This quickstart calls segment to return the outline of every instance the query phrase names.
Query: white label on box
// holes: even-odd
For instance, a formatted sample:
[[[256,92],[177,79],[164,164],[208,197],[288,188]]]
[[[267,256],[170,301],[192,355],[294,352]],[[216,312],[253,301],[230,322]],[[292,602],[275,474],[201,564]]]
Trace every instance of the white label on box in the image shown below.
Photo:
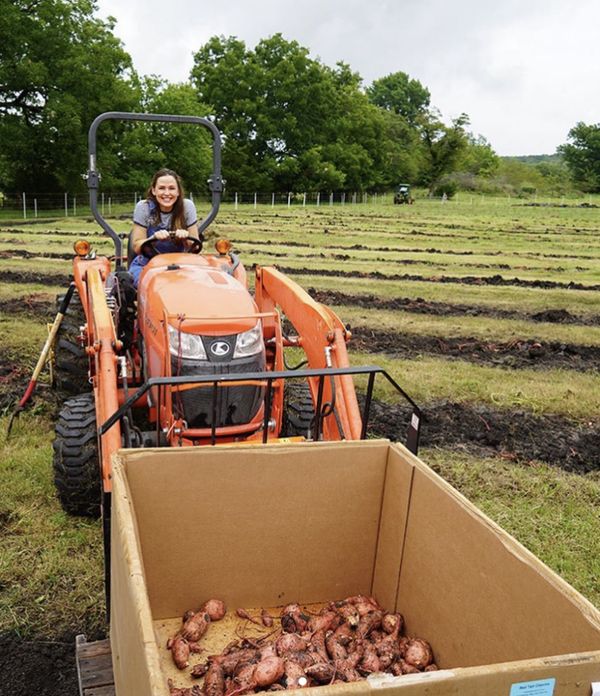
[[[600,682],[595,682],[591,684],[592,691],[591,692],[591,696],[600,696]]]
[[[367,681],[372,689],[385,688],[391,687],[398,688],[412,684],[427,681],[438,681],[455,677],[454,671],[448,670],[437,670],[429,672],[421,672],[417,674],[409,674],[396,676],[386,673],[373,673],[367,677]]]
[[[550,679],[516,683],[512,685],[509,696],[553,696],[556,679],[552,678]]]

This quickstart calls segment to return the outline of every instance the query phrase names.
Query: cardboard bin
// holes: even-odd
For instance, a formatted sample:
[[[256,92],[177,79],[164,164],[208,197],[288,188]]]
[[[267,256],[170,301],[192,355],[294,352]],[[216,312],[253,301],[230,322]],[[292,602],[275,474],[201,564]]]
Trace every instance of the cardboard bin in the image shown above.
[[[401,696],[591,696],[594,682],[600,682],[600,611],[402,446],[381,441],[121,451],[115,461],[112,512],[112,604],[110,633],[117,696],[168,696],[167,679],[174,669],[164,641],[168,625],[179,626],[183,612],[212,597],[224,599],[230,609],[324,602],[360,593],[374,595],[387,610],[403,613],[408,633],[429,640],[441,671],[397,677],[376,674],[361,682],[317,687],[321,694],[397,694]]]

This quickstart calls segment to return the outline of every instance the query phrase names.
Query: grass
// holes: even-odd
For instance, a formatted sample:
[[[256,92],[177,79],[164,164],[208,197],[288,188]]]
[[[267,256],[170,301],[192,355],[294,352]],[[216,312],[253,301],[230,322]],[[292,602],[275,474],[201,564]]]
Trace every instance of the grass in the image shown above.
[[[600,345],[600,327],[565,325],[532,321],[492,318],[477,316],[435,316],[399,311],[377,310],[375,324],[372,310],[348,305],[330,305],[343,320],[353,326],[361,326],[397,332],[401,334],[426,335],[445,337],[471,337],[490,342],[504,342],[516,339],[527,339],[545,342],[553,341],[581,345],[596,346]]]
[[[380,355],[351,353],[351,363],[357,365],[368,365],[377,364],[391,374],[402,387],[421,405],[436,400],[448,400],[467,403],[483,403],[502,409],[527,409],[536,414],[550,413],[562,415],[574,419],[596,420],[600,418],[600,375],[576,372],[559,369],[545,371],[482,366],[463,361],[417,356],[413,359],[394,359]],[[384,380],[376,384],[375,397],[391,402],[399,398],[393,388]],[[367,378],[358,378],[357,383],[364,387]]]
[[[600,506],[600,476],[596,475],[584,478],[543,464],[526,465],[503,462],[497,459],[482,459],[443,449],[428,449],[421,452],[423,459],[483,511],[578,590],[596,606],[600,608],[600,536],[598,532],[598,510]]]
[[[104,631],[103,580],[101,532],[99,522],[69,517],[62,511],[55,497],[50,465],[51,453],[50,441],[52,425],[44,413],[34,410],[21,414],[15,424],[10,442],[4,440],[7,424],[7,418],[0,418],[0,430],[3,441],[0,445],[0,519],[2,523],[0,530],[0,633],[11,631],[20,637],[56,639],[80,630],[96,635]]]

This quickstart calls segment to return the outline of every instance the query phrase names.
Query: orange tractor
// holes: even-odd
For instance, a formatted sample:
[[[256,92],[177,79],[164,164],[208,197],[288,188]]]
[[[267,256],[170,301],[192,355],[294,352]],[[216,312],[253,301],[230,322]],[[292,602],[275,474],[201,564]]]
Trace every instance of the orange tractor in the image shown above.
[[[63,393],[71,395],[60,412],[54,445],[54,475],[60,501],[68,513],[97,514],[102,509],[106,532],[110,513],[111,457],[119,448],[207,446],[243,442],[268,443],[284,438],[337,440],[365,438],[375,376],[381,372],[414,406],[406,444],[415,453],[418,445],[420,416],[419,409],[386,372],[376,367],[350,367],[346,347],[349,333],[334,312],[313,300],[301,287],[273,267],[256,268],[253,294],[248,288],[246,270],[227,240],[218,240],[215,253],[201,253],[202,240],[186,252],[155,255],[142,270],[135,300],[125,298],[123,241],[97,210],[99,176],[96,166],[96,130],[105,119],[198,124],[212,133],[213,172],[208,184],[212,194],[212,209],[199,226],[200,238],[217,213],[222,193],[220,135],[213,122],[199,117],[111,112],[98,116],[90,128],[88,184],[93,215],[115,244],[114,268],[109,258],[96,255],[86,242],[76,242],[73,272],[75,294],[64,314],[55,352],[55,380]],[[296,369],[286,369],[284,350],[290,347],[301,348],[306,360]],[[362,408],[358,402],[352,378],[357,374],[369,375]],[[282,313],[293,328],[295,335],[284,334]],[[152,252],[153,238],[143,244]],[[123,321],[133,322],[125,332]]]

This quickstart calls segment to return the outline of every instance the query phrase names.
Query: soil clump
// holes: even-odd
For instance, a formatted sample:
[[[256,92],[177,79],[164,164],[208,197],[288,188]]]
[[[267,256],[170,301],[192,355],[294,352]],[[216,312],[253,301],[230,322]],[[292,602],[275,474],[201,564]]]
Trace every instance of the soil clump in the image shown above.
[[[421,446],[428,447],[459,448],[463,451],[479,456],[499,456],[505,459],[522,462],[539,461],[576,473],[583,474],[600,469],[600,422],[581,423],[572,421],[561,415],[537,415],[525,410],[500,410],[484,405],[446,402],[428,404],[423,410],[423,418],[421,434]],[[373,400],[369,422],[369,433],[401,442],[406,442],[406,432],[411,412],[410,406],[387,404]]]

